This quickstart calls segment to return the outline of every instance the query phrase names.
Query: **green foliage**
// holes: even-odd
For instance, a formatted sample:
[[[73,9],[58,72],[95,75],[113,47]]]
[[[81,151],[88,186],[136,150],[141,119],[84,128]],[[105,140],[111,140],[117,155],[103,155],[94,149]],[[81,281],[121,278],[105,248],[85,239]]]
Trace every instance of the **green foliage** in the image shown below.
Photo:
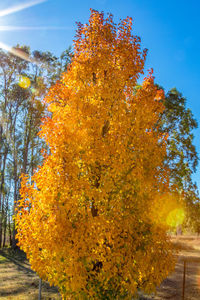
[[[198,160],[196,149],[194,145],[193,138],[194,140],[193,130],[197,128],[197,122],[194,117],[190,109],[186,107],[186,99],[182,95],[177,89],[173,88],[167,94],[164,100],[165,109],[162,115],[161,121],[162,123],[162,131],[168,133],[169,135],[167,143],[167,152],[166,163],[170,169],[170,174],[171,184],[177,185],[178,188],[185,191],[190,190],[193,185],[192,180],[192,173],[195,172],[197,166]]]
[[[167,154],[165,163],[169,167],[170,173],[170,184],[178,190],[183,193],[185,202],[186,217],[183,226],[189,227],[196,231],[200,231],[200,226],[199,221],[200,217],[199,200],[196,184],[193,183],[192,176],[196,169],[198,162],[198,157],[194,142],[194,136],[193,132],[198,126],[197,122],[194,117],[190,109],[186,107],[186,100],[176,88],[172,88],[167,94],[164,100],[165,109],[161,118],[163,132],[168,134],[167,145]]]

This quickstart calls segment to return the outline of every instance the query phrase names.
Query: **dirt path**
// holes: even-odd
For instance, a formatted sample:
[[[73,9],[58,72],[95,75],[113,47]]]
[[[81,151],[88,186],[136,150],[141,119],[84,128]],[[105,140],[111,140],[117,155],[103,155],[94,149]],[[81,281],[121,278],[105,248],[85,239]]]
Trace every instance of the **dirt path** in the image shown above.
[[[179,257],[174,272],[164,280],[160,287],[157,290],[157,294],[150,297],[145,297],[142,299],[149,299],[162,300],[166,299],[175,300],[182,300],[183,290],[183,279],[184,265],[184,261],[186,261],[185,291],[184,300],[200,300],[200,238],[194,237],[186,237],[182,236],[180,237],[171,239],[177,246],[180,250]]]

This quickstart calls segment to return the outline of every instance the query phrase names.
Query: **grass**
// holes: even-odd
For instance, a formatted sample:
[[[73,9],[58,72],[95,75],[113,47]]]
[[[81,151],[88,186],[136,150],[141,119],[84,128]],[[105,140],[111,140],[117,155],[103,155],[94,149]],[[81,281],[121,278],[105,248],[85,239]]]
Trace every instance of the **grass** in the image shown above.
[[[35,272],[31,270],[30,266],[28,262],[25,257],[24,253],[20,251],[15,252],[8,249],[0,250],[0,299],[9,300],[34,300],[38,299],[39,278]],[[50,287],[47,282],[42,282],[42,299],[55,300],[60,300],[61,297],[55,287]]]

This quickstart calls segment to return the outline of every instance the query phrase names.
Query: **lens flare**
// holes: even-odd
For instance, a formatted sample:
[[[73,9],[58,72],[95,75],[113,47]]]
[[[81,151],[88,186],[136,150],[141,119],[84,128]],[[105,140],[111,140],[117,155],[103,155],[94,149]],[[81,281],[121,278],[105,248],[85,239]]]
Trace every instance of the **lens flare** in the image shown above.
[[[62,26],[64,27],[54,26],[36,26],[38,27],[32,26],[0,26],[0,31],[30,31],[35,30],[39,31],[46,30],[44,31],[49,30],[70,30],[73,28],[71,27],[66,27]]]
[[[19,31],[26,30],[37,30],[41,32],[41,31],[52,30],[69,30],[73,29],[71,27],[49,26],[35,26],[37,27],[31,26],[0,26],[0,31],[12,31],[21,30]],[[49,0],[32,0],[27,2],[25,2],[8,8],[3,10],[0,10],[0,18],[11,14],[16,13],[25,9],[48,1]],[[41,62],[31,58],[28,54],[19,49],[16,49],[2,42],[0,42],[0,48],[7,51],[20,58],[37,65],[41,65]],[[44,62],[42,64],[45,69],[50,70],[49,64]]]
[[[18,85],[22,88],[27,89],[31,84],[31,82],[29,78],[24,76],[19,76],[19,80]]]
[[[184,210],[180,208],[175,208],[177,209],[172,210],[168,215],[166,219],[166,222],[168,226],[172,227],[176,227],[182,224],[184,220],[185,216]]]
[[[31,92],[34,94],[38,93],[36,92],[38,91],[34,88],[31,88]]]
[[[24,3],[18,4],[20,5],[13,6],[4,10],[1,10],[0,13],[0,17],[3,17],[17,12],[25,9],[42,3],[48,1],[46,0],[34,0],[36,1],[32,1]]]

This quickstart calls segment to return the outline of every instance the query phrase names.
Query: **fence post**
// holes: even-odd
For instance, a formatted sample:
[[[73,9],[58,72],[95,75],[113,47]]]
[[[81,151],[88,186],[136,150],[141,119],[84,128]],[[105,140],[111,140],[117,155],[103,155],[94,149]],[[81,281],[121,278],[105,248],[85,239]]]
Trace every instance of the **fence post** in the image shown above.
[[[182,300],[184,300],[185,294],[185,282],[186,268],[186,260],[184,260],[184,264],[183,277],[183,281],[182,296]]]
[[[42,284],[42,280],[43,279],[39,278],[39,293],[38,300],[41,300],[41,296]]]

